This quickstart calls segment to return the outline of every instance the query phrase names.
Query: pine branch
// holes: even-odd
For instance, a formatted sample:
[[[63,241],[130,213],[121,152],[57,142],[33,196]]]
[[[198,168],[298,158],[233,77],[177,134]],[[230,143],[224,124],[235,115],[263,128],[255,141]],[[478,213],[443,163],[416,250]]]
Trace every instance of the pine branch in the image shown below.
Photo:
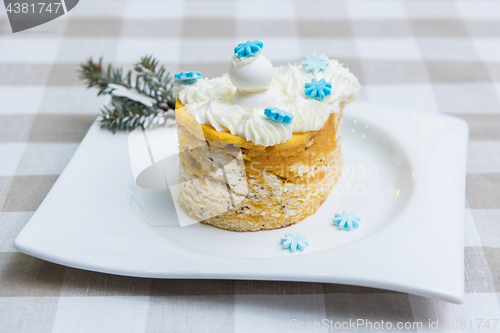
[[[173,118],[176,98],[172,90],[174,83],[173,79],[163,66],[159,66],[158,61],[151,56],[144,56],[134,67],[135,73],[128,71],[124,76],[122,68],[114,68],[111,64],[104,68],[101,57],[97,63],[91,58],[80,66],[79,73],[79,78],[85,81],[88,88],[96,87],[99,95],[107,94],[112,95],[111,102],[101,110],[101,127],[114,131],[119,130],[132,130],[141,125],[148,126],[162,124],[169,118]]]
[[[99,91],[98,95],[104,94],[109,84],[115,84],[122,85],[128,88],[132,87],[131,86],[131,77],[132,73],[133,72],[129,71],[126,76],[126,80],[124,80],[123,75],[123,68],[116,69],[110,63],[105,70],[102,64],[102,58],[100,58],[98,62],[94,62],[90,57],[88,61],[80,65],[79,78],[87,82],[87,88],[97,87]]]
[[[130,100],[126,98],[113,96],[109,105],[104,106],[101,112],[101,128],[106,128],[110,130],[114,133],[118,130],[132,130],[140,126],[150,127],[156,125],[161,125],[165,123],[167,119],[175,119],[174,112],[170,111],[172,110],[166,111],[154,107],[146,107],[140,103]]]
[[[175,108],[175,104],[176,98],[172,90],[174,82],[173,78],[170,75],[165,69],[163,65],[158,68],[158,61],[150,56],[143,57],[135,66],[135,69],[138,74],[136,88],[146,94],[154,98],[158,101],[158,106],[163,109]]]

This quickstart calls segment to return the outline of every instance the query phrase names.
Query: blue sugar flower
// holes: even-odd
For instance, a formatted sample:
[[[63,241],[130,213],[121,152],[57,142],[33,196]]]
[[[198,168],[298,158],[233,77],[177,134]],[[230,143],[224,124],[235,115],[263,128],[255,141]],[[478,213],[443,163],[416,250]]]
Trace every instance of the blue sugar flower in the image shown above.
[[[305,83],[305,95],[308,96],[312,99],[317,99],[322,100],[327,96],[331,94],[331,90],[332,86],[330,82],[325,82],[325,78],[318,81],[317,80],[313,78],[311,82],[312,83]]]
[[[290,249],[291,252],[295,252],[298,249],[302,251],[310,244],[305,235],[302,235],[298,233],[287,233],[281,240],[284,249]]]
[[[250,57],[256,55],[263,47],[263,43],[257,40],[253,41],[247,41],[246,43],[242,43],[238,44],[238,46],[234,48],[234,53],[240,58],[246,57]]]
[[[302,64],[304,67],[306,72],[312,72],[317,73],[317,72],[325,70],[326,68],[329,64],[329,59],[323,54],[319,55],[315,52],[311,55],[306,55],[304,60],[302,60]]]
[[[289,124],[291,123],[294,117],[293,115],[283,110],[276,107],[267,107],[269,108],[265,108],[265,113],[264,111],[265,116],[269,118],[274,121],[282,123]]]
[[[179,73],[174,75],[175,80],[177,83],[184,84],[191,84],[202,78],[202,76],[201,72],[189,72],[183,71]]]
[[[360,219],[354,212],[348,213],[344,210],[342,214],[335,214],[335,218],[334,219],[333,224],[337,226],[339,230],[345,229],[347,230],[351,230],[354,228],[358,228],[361,220]]]

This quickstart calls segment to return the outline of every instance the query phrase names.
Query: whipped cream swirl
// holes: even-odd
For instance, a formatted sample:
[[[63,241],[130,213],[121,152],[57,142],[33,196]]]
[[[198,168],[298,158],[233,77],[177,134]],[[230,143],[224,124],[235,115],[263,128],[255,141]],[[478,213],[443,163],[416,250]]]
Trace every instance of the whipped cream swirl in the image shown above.
[[[186,107],[187,113],[194,116],[198,123],[210,125],[218,131],[228,131],[233,134],[236,134],[235,129],[235,124],[246,112],[238,105],[226,103],[214,100],[208,100],[210,101],[187,104]]]
[[[271,146],[289,140],[292,136],[292,124],[286,124],[273,121],[261,114],[257,113],[246,113],[238,122],[235,129],[237,134],[249,141],[266,146]]]
[[[321,129],[330,115],[330,110],[329,106],[316,100],[307,99],[300,96],[294,95],[296,96],[284,97],[278,100],[277,108],[278,107],[290,113],[294,116],[292,123],[292,128],[293,132],[304,132]]]
[[[345,102],[350,102],[356,99],[357,94],[360,89],[360,85],[357,79],[348,69],[343,67],[337,60],[331,60],[325,71],[316,73],[316,77],[318,80],[323,78],[332,84],[332,93],[325,98],[324,102],[329,104],[333,112],[338,112],[340,103]]]
[[[174,86],[174,91],[183,105],[201,102],[206,102],[212,100],[231,103],[231,99],[236,89],[231,83],[227,74],[223,75],[223,76],[211,79],[205,78],[197,80],[194,84],[189,85],[187,84]]]
[[[304,87],[305,83],[310,82],[312,78],[315,78],[312,74],[305,72],[301,67],[289,64],[286,67],[282,66],[275,68],[273,83],[279,94],[287,96],[295,96],[297,95],[305,97],[304,92]]]

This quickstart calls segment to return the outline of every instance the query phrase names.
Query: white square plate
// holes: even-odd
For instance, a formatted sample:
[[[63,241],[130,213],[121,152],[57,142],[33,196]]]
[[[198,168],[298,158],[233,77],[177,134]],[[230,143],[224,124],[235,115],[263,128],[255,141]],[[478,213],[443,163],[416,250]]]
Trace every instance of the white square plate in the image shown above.
[[[281,280],[340,283],[395,290],[460,303],[464,297],[463,248],[463,220],[465,193],[465,167],[468,130],[466,123],[454,117],[405,111],[356,102],[346,108],[343,133],[345,175],[316,214],[293,226],[284,229],[246,233],[235,233],[200,224],[180,228],[169,190],[148,190],[137,187],[132,176],[127,144],[128,133],[114,134],[93,125],[70,162],[30,221],[15,240],[15,246],[21,252],[56,263],[83,269],[123,275],[160,278],[203,278]],[[299,232],[308,236],[311,243],[304,251],[291,252],[281,248],[280,239],[286,232]],[[362,219],[360,228],[351,231],[339,230],[332,223],[334,214],[343,210],[355,211]],[[176,133],[172,128],[172,142],[176,142]]]

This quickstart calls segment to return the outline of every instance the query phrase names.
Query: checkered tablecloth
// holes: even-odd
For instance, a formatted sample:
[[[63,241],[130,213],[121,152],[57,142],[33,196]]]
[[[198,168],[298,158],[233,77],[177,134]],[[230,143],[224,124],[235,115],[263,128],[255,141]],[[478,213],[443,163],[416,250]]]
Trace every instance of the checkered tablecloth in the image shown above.
[[[457,329],[449,328],[450,333],[460,331],[460,320],[489,321],[489,332],[500,331],[500,323],[493,327],[500,313],[500,1],[423,1],[419,0],[349,1],[124,1],[82,0],[71,12],[50,23],[12,35],[4,8],[0,12],[0,332],[293,332],[291,321],[312,322],[327,319],[339,322],[361,319],[377,322],[423,322],[426,329],[428,321],[453,324],[458,319]],[[76,76],[77,65],[90,56],[128,67],[144,54],[154,54],[173,72],[184,70],[201,70],[205,76],[218,76],[227,71],[232,49],[238,42],[259,39],[264,42],[266,54],[276,65],[299,61],[314,50],[340,60],[358,77],[363,87],[359,99],[385,105],[452,114],[466,120],[470,127],[467,173],[467,203],[465,208],[465,304],[457,305],[406,294],[367,288],[316,283],[196,280],[164,280],[133,278],[78,270],[43,261],[17,252],[13,246],[13,240],[30,218],[65,167],[106,99],[96,97],[96,92],[85,89]]]

